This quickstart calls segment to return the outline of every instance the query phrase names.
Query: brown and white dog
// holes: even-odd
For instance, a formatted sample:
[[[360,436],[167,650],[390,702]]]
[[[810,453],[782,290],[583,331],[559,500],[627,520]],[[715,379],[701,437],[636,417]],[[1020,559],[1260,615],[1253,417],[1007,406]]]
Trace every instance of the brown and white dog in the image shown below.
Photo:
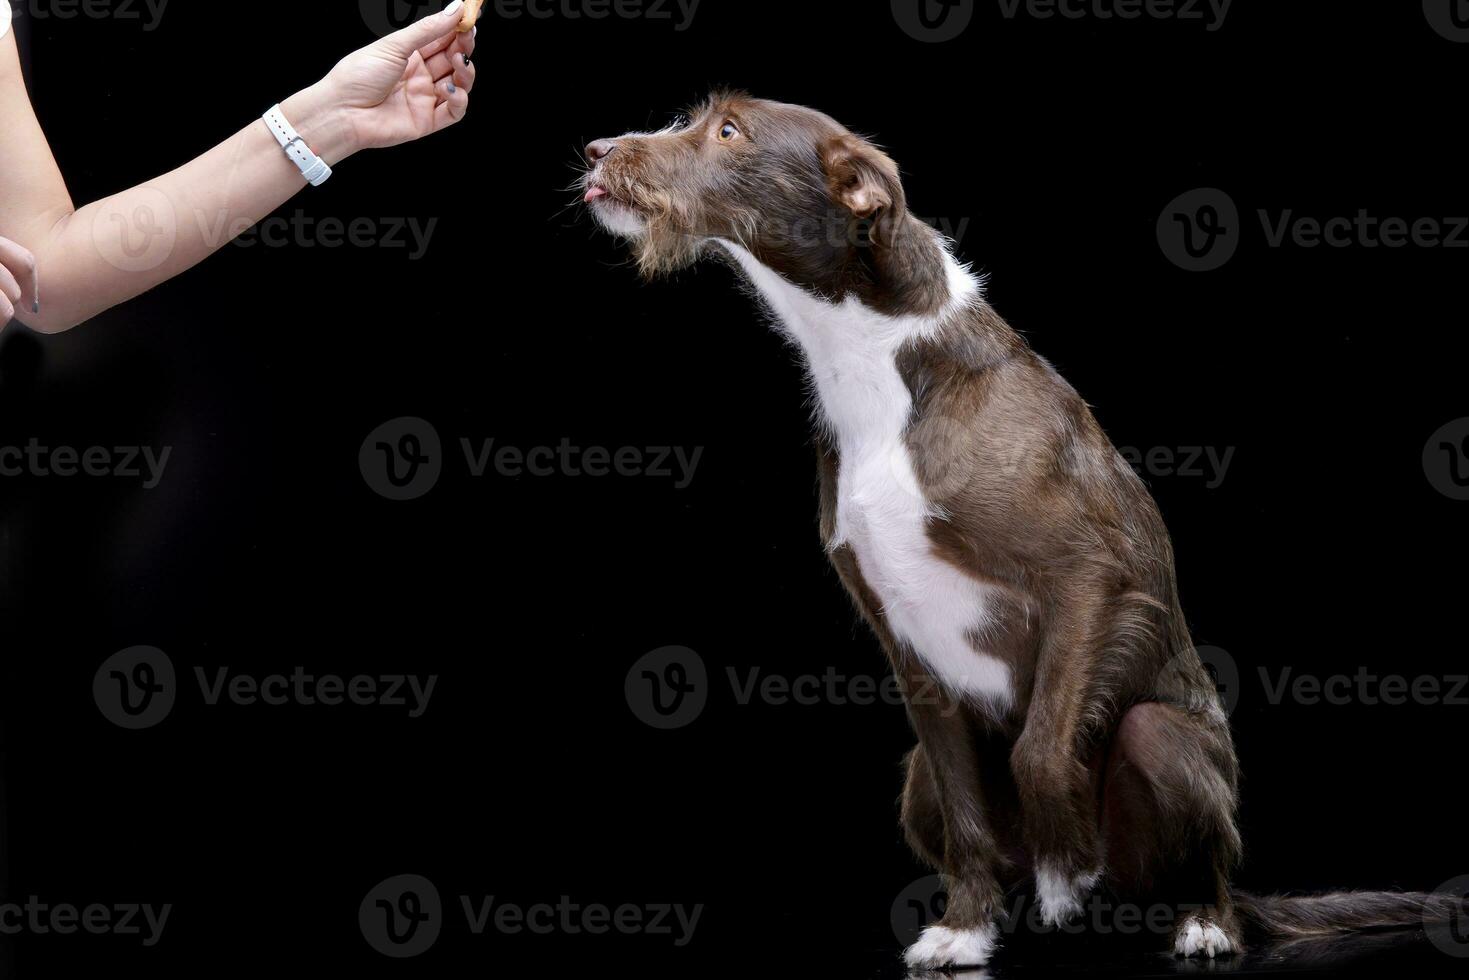
[[[944,875],[949,895],[945,913],[905,954],[915,969],[984,964],[993,952],[1006,888],[1031,878],[1046,922],[1069,921],[1100,883],[1126,901],[1171,902],[1182,908],[1172,939],[1177,955],[1216,957],[1240,952],[1246,930],[1297,937],[1365,927],[1416,925],[1452,910],[1449,896],[1360,893],[1301,898],[1256,898],[1232,891],[1227,880],[1242,851],[1236,820],[1238,770],[1229,725],[1214,683],[1195,652],[1178,599],[1170,537],[1145,486],[1110,443],[1081,397],[986,304],[981,281],[955,258],[943,237],[909,213],[897,165],[874,145],[814,110],[720,92],[671,129],[592,142],[581,190],[599,224],[629,241],[642,271],[650,275],[683,267],[706,255],[730,260],[803,356],[817,399],[822,540],[840,578],[885,649],[905,692],[918,743],[908,757],[900,820],[915,852]]]

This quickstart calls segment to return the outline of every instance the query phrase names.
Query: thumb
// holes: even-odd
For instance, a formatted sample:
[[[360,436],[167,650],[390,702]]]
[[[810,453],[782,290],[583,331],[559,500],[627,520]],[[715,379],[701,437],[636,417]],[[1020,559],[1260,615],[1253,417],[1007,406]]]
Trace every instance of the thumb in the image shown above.
[[[400,30],[381,39],[378,43],[379,47],[405,60],[415,51],[456,30],[460,20],[464,0],[454,0],[443,11],[428,16]]]

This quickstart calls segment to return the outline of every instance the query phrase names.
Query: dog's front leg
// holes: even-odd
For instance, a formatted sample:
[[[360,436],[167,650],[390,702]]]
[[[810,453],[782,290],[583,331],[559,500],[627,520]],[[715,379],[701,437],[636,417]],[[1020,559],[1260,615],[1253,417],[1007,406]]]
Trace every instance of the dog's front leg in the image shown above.
[[[940,870],[946,882],[947,902],[941,920],[925,929],[916,943],[905,952],[906,963],[915,970],[986,964],[998,942],[999,932],[996,921],[1003,904],[1003,891],[997,878],[1000,856],[983,801],[974,735],[966,710],[947,692],[940,692],[918,668],[903,676],[909,709],[920,743],[910,762],[910,781],[905,797],[905,820],[922,820],[924,815],[912,812],[908,806],[919,798],[936,804],[942,817],[943,835]]]
[[[1037,897],[1043,921],[1056,926],[1081,914],[1084,902],[1103,872],[1103,855],[1093,775],[1086,761],[1091,729],[1101,702],[1091,685],[1094,673],[1088,659],[1095,648],[1086,609],[1075,609],[1054,624],[1043,642],[1033,691],[1024,726],[1011,754],[1011,766],[1020,798],[1025,842],[1034,864]]]

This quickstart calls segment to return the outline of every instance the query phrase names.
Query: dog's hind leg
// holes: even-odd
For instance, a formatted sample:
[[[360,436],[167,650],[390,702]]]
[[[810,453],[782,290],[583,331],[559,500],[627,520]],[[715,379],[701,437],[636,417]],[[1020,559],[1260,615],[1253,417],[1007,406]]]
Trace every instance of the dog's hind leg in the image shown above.
[[[1127,900],[1167,901],[1179,910],[1172,927],[1174,952],[1180,956],[1226,956],[1242,950],[1240,924],[1229,892],[1228,875],[1239,858],[1241,843],[1235,820],[1238,769],[1225,717],[1216,709],[1194,714],[1159,702],[1134,705],[1123,715],[1106,760],[1101,811],[1109,884]]]

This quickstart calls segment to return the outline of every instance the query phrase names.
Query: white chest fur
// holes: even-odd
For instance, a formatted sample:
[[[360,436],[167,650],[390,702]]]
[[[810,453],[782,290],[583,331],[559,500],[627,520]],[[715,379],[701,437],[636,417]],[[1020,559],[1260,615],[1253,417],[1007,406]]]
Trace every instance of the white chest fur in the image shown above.
[[[830,548],[850,545],[892,631],[949,688],[1003,710],[1014,700],[1008,665],[980,651],[975,645],[989,624],[990,588],[936,555],[926,529],[935,511],[922,493],[903,437],[912,407],[911,396],[898,371],[895,358],[905,341],[932,333],[942,319],[883,317],[851,299],[840,305],[827,302],[789,283],[737,245],[726,244],[787,332],[803,351],[825,424],[835,440],[840,454],[836,530]],[[978,291],[978,283],[950,257],[951,306],[968,300]]]

